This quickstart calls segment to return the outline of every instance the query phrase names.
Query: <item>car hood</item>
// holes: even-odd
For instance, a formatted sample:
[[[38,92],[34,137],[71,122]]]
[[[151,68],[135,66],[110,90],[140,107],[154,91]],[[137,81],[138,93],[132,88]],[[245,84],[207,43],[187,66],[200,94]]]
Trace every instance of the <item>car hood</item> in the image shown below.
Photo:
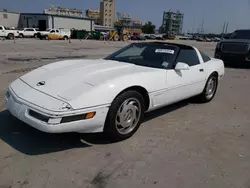
[[[96,60],[70,60],[62,61],[43,66],[28,73],[20,77],[21,80],[35,89],[40,91],[51,96],[69,101],[75,98],[85,91],[89,91],[95,87],[106,82],[113,82],[111,81],[120,77],[128,76],[135,73],[147,72],[154,71],[154,69],[121,62],[99,59]]]

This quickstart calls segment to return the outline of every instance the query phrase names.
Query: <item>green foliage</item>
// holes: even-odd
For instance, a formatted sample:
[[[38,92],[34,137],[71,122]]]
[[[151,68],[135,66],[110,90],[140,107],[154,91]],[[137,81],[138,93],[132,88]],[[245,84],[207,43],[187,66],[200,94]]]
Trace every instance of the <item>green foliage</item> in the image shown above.
[[[142,28],[142,32],[146,34],[153,34],[156,32],[154,31],[156,26],[151,23],[153,22],[149,21],[143,25]]]

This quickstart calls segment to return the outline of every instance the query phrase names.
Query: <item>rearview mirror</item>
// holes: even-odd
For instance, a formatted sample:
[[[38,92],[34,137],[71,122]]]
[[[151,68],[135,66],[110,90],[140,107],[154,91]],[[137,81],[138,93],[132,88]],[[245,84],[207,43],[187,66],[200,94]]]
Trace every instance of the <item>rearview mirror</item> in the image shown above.
[[[179,70],[177,71],[184,70],[189,70],[189,65],[185,63],[181,62],[178,62],[175,67],[175,70]]]

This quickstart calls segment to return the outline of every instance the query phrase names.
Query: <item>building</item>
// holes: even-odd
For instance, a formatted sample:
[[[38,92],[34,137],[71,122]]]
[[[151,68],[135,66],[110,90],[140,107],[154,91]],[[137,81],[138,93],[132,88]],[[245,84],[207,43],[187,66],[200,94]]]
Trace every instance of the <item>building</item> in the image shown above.
[[[78,9],[61,8],[61,7],[56,8],[55,9],[53,5],[48,9],[44,9],[43,13],[21,13],[9,12],[5,10],[0,11],[0,25],[7,26],[5,27],[26,28],[38,28],[41,30],[45,30],[49,28],[55,28],[78,29],[83,29],[88,31],[92,31],[94,28],[94,20],[89,18],[84,17],[82,11]]]
[[[166,33],[171,34],[178,35],[182,33],[182,29],[183,25],[184,14],[180,13],[180,12],[178,9],[176,12],[172,12],[171,10],[167,11],[164,11],[163,16],[162,26],[160,28],[160,33]]]
[[[45,30],[49,28],[58,28],[73,29],[77,29],[81,30],[83,29],[88,31],[92,31],[94,28],[93,29],[94,22],[92,19],[80,17],[73,16],[59,15],[54,14],[34,13],[21,13],[20,18],[19,26],[22,28],[29,27],[35,28],[39,28],[40,31]]]
[[[101,0],[100,5],[100,25],[106,26],[110,26],[110,27],[114,26],[115,18],[115,0]]]
[[[86,17],[89,18],[93,19],[96,25],[100,25],[100,10],[91,9],[87,9],[86,12]]]
[[[9,12],[6,10],[0,10],[0,25],[4,25],[3,26],[11,28],[11,27],[18,28],[19,21],[20,17],[20,13],[13,12]]]
[[[117,19],[115,23],[116,26],[121,26],[126,28],[137,29],[141,29],[142,27],[142,21],[141,21],[138,19],[134,19],[130,14],[126,14],[118,12],[117,15]]]
[[[43,13],[45,14],[62,15],[66,16],[79,17],[83,17],[83,13],[82,10],[74,8],[73,9],[69,8],[65,8],[59,7],[55,8],[54,5],[50,5],[52,6],[48,9],[44,9]]]

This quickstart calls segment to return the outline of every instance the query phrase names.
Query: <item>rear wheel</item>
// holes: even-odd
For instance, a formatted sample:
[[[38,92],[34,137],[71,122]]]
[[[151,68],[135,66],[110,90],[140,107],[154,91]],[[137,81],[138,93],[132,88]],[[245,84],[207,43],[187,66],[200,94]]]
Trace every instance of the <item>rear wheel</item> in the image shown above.
[[[126,139],[130,137],[136,132],[139,127],[144,116],[144,101],[142,96],[140,93],[131,90],[123,93],[118,96],[112,103],[107,116],[104,129],[104,133],[113,141],[118,141]]]
[[[37,38],[37,34],[34,34],[34,38]]]
[[[200,102],[207,103],[205,102],[210,102],[214,97],[216,93],[218,84],[218,78],[217,74],[214,73],[210,75],[208,79],[204,89],[202,93],[198,96],[197,97],[198,101]]]

